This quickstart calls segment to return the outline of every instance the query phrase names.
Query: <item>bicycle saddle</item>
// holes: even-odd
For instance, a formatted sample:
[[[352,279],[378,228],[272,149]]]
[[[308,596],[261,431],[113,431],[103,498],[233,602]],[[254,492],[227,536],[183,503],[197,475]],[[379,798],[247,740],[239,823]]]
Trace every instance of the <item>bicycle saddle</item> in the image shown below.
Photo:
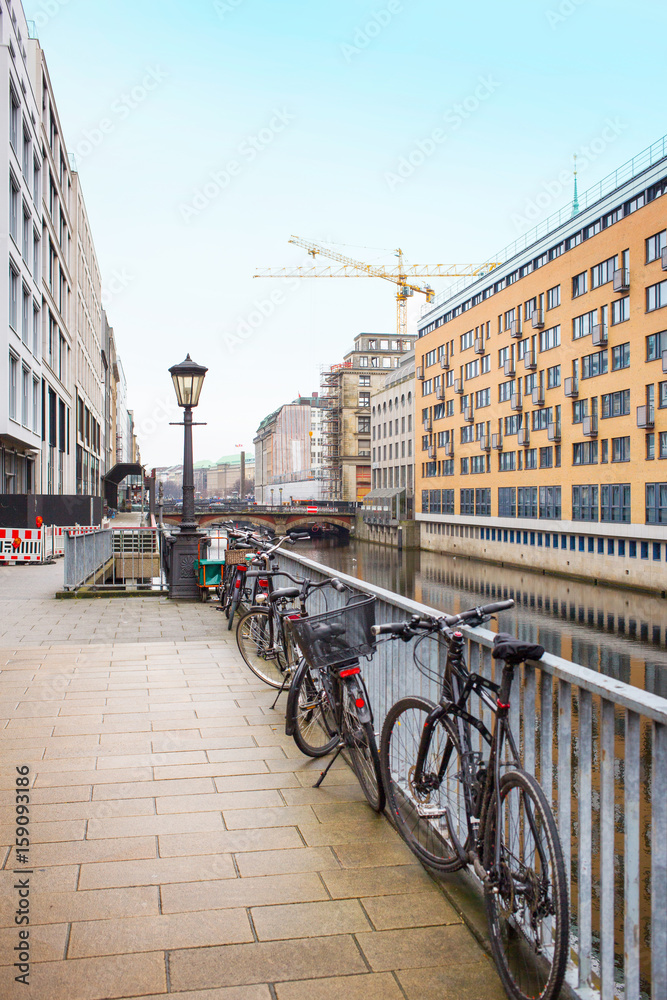
[[[283,599],[298,597],[301,591],[299,587],[284,587],[286,588],[275,589],[269,596],[269,600],[273,602]]]
[[[538,644],[521,641],[507,633],[499,633],[495,635],[492,653],[493,658],[504,660],[508,663],[516,665],[527,660],[540,660],[545,651],[544,647]]]

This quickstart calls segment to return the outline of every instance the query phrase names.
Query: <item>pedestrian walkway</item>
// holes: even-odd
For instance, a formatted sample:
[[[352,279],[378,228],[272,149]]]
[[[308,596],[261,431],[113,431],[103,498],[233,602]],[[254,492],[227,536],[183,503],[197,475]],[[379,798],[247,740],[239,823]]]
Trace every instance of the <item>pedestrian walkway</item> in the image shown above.
[[[44,596],[47,567],[12,570],[0,578],[0,748],[2,755],[2,890],[0,894],[0,996],[5,1000],[152,1000],[174,995],[180,1000],[375,1000],[499,1000],[504,996],[491,962],[428,874],[416,862],[386,819],[370,811],[351,772],[341,760],[320,790],[311,788],[319,763],[304,758],[284,734],[282,711],[270,709],[274,694],[246,670],[219,614],[210,605],[169,603],[165,598],[56,601]],[[31,768],[30,986],[15,983],[16,910],[15,869],[23,867],[8,846],[13,842],[15,767],[27,764]],[[24,577],[18,594],[9,575],[33,574],[34,598]]]

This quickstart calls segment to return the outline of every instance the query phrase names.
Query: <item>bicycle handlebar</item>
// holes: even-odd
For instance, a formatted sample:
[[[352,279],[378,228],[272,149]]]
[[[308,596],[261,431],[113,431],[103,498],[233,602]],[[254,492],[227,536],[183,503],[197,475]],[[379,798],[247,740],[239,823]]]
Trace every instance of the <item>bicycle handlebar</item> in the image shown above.
[[[437,631],[468,622],[474,622],[480,624],[496,613],[513,607],[515,603],[512,599],[470,609],[455,615],[445,615],[439,618],[414,616],[407,621],[381,624],[372,626],[371,631],[375,636],[384,635],[391,635],[408,639],[415,635],[420,631]]]

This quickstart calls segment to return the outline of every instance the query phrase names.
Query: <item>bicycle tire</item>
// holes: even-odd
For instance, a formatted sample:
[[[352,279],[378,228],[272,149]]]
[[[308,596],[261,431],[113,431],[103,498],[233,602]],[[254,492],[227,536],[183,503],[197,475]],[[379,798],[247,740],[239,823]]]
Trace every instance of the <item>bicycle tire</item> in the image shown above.
[[[455,726],[448,717],[443,718],[433,728],[425,764],[425,771],[437,775],[445,753],[449,756],[442,782],[423,794],[416,789],[412,778],[425,721],[436,705],[427,699],[417,696],[410,696],[400,700],[390,709],[382,729],[380,754],[383,780],[392,817],[401,835],[416,857],[431,868],[446,872],[457,871],[465,866],[451,842],[444,814],[444,809],[449,809],[452,820],[455,824],[463,808],[463,787],[459,777],[462,769],[458,736]]]
[[[342,701],[342,735],[350,762],[369,804],[374,811],[380,812],[384,809],[386,798],[382,780],[379,755],[373,728],[371,722],[361,722],[356,705],[347,684],[343,684],[340,694]]]
[[[340,741],[340,737],[331,705],[319,672],[306,667],[296,682],[297,686],[290,701],[292,707],[291,730],[296,745],[303,754],[315,758],[324,756],[333,751]]]
[[[265,609],[254,608],[242,615],[237,624],[236,637],[239,650],[246,664],[256,676],[269,686],[277,689],[283,687],[287,665],[285,652],[278,649],[280,639],[276,634],[276,627],[271,612]]]
[[[569,917],[565,868],[556,824],[544,793],[536,779],[521,769],[503,774],[500,784],[502,825],[501,844],[501,868],[498,877],[497,891],[486,891],[485,900],[493,956],[505,990],[513,1000],[554,1000],[558,995],[564,978],[568,955]],[[484,835],[484,867],[490,872],[495,866],[496,798],[489,808]],[[537,837],[542,851],[536,849]],[[530,822],[531,810],[534,823]]]

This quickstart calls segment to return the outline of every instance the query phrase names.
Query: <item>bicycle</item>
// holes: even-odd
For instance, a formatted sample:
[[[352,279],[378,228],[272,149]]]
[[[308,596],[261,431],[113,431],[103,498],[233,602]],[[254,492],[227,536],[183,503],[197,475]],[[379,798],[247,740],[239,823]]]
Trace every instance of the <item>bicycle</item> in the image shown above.
[[[385,794],[380,771],[380,763],[373,724],[373,717],[359,662],[360,655],[373,656],[375,644],[372,628],[374,620],[375,598],[355,595],[341,608],[302,618],[290,619],[290,629],[294,632],[304,659],[294,675],[289,693],[286,714],[286,733],[293,736],[298,747],[309,756],[320,757],[335,750],[335,754],[313,787],[319,787],[341,752],[346,752],[368,802],[375,811],[381,812],[385,804]]]
[[[502,633],[495,636],[492,656],[503,661],[500,685],[466,669],[463,633],[452,628],[460,624],[481,625],[495,613],[513,606],[514,601],[504,601],[438,619],[415,616],[406,622],[377,625],[373,631],[408,641],[417,636],[433,636],[446,647],[446,661],[442,677],[414,649],[414,661],[423,674],[442,683],[439,705],[421,696],[407,696],[394,705],[386,717],[381,736],[381,766],[391,813],[402,836],[417,857],[430,867],[449,873],[470,865],[482,883],[493,956],[506,992],[515,1000],[550,1000],[558,996],[567,964],[569,916],[565,868],[557,829],[548,801],[537,780],[521,767],[517,746],[509,724],[510,692],[515,668],[526,659],[540,659],[545,649]],[[492,732],[465,707],[474,692],[495,718]],[[488,758],[473,749],[472,729],[479,733],[489,748]]]
[[[245,662],[255,675],[271,687],[279,689],[279,694],[288,686],[294,669],[302,657],[292,631],[285,628],[285,622],[307,616],[306,600],[313,591],[327,586],[342,587],[338,580],[329,579],[317,584],[307,579],[298,579],[290,574],[276,570],[249,570],[245,577],[257,577],[266,582],[266,588],[256,597],[260,603],[250,607],[238,622],[236,633],[237,645]],[[297,586],[273,589],[273,579],[278,576],[286,577]],[[295,609],[293,601],[299,599],[299,608]]]

